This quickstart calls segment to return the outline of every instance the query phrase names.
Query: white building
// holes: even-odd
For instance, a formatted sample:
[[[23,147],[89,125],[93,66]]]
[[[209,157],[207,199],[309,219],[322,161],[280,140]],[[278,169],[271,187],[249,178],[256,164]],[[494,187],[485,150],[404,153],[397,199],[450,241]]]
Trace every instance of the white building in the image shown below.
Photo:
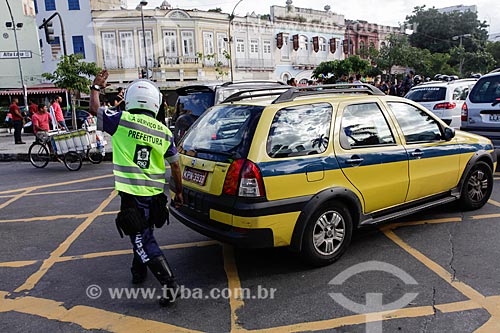
[[[96,62],[96,55],[91,10],[92,6],[104,6],[107,8],[119,8],[120,0],[104,0],[100,1],[94,0],[34,0],[35,4],[37,24],[41,25],[44,18],[47,19],[56,12],[61,16],[64,27],[65,34],[66,54],[82,54],[86,62]],[[52,19],[56,39],[52,44],[48,44],[45,39],[44,31],[40,29],[40,45],[42,45],[43,67],[44,72],[53,72],[56,68],[60,58],[63,54],[63,41],[60,22],[57,16]]]
[[[17,37],[21,58],[21,64],[25,85],[30,86],[40,83],[42,79],[41,75],[42,71],[39,42],[38,41],[38,30],[36,25],[34,3],[30,0],[9,0],[10,5],[14,19]],[[0,88],[21,88],[20,70],[17,56],[15,39],[11,16],[8,10],[6,0],[0,1],[0,34],[2,35],[0,46]]]
[[[455,5],[457,6],[453,6],[442,8],[438,8],[437,10],[441,13],[449,13],[456,12],[456,11],[464,13],[468,11],[470,11],[476,13],[477,13],[477,6],[475,5],[468,6],[462,5]]]

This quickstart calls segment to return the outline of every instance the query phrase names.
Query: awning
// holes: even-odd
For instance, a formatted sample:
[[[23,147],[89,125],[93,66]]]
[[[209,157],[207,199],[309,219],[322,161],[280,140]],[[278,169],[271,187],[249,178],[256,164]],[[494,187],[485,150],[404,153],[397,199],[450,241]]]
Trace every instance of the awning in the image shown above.
[[[62,94],[66,92],[66,90],[62,88],[58,88],[51,84],[38,84],[40,85],[36,85],[29,87],[28,88],[28,95],[54,94]],[[23,95],[23,93],[22,89],[7,89],[5,90],[0,90],[0,96],[8,96]]]

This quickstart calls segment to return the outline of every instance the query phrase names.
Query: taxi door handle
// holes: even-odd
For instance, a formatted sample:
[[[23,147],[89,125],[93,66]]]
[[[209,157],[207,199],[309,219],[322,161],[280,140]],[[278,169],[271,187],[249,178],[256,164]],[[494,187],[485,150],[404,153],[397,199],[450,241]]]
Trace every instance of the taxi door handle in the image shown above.
[[[354,155],[350,157],[352,158],[346,160],[346,163],[352,165],[357,165],[361,164],[364,160],[357,155]]]
[[[413,157],[419,158],[423,156],[423,153],[420,149],[416,149],[415,151],[410,154]]]

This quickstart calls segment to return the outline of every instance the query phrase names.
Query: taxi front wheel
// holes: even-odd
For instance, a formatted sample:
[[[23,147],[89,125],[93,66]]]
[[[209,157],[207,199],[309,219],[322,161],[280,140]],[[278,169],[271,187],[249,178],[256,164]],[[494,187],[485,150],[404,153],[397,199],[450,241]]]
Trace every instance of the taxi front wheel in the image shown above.
[[[321,206],[308,222],[305,230],[301,255],[306,262],[315,266],[321,266],[330,264],[337,260],[346,250],[351,240],[353,226],[351,214],[344,204],[336,202],[327,202]]]
[[[478,161],[471,169],[467,175],[461,191],[461,196],[459,202],[461,209],[470,210],[478,209],[485,205],[489,199],[492,192],[493,184],[493,173],[491,168],[486,162]]]

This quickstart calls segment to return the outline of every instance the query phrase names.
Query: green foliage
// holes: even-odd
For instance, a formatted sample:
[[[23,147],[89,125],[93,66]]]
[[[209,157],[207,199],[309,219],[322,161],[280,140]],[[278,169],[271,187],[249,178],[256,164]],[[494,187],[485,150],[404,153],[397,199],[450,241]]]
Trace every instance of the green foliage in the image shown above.
[[[406,17],[406,23],[415,27],[414,32],[410,37],[410,45],[423,49],[427,49],[432,53],[449,53],[453,47],[459,46],[460,39],[453,40],[452,37],[466,34],[470,34],[473,36],[461,38],[464,47],[467,52],[474,52],[480,50],[486,43],[488,35],[486,22],[480,22],[477,17],[477,14],[471,11],[462,12],[456,11],[449,13],[440,13],[435,7],[427,9],[425,5],[414,7],[413,14]]]
[[[378,54],[373,57],[372,60],[377,66],[379,68],[386,71],[390,74],[393,66],[401,66],[405,67],[409,65],[412,55],[416,50],[409,45],[407,36],[403,35],[396,34],[392,34],[388,36],[386,46],[383,46]]]
[[[339,78],[343,74],[347,75],[351,73],[356,74],[356,73],[367,74],[367,72],[372,70],[370,63],[366,60],[362,59],[358,56],[352,56],[343,60],[336,60],[324,62],[320,63],[314,70],[312,76],[314,78],[326,77],[330,77],[333,75],[334,81]]]
[[[208,9],[208,12],[214,12],[221,13],[222,11],[223,10],[219,7],[214,8],[216,9]]]
[[[493,58],[495,61],[494,67],[496,68],[500,68],[500,42],[488,42],[486,46],[486,51],[491,54]]]
[[[91,90],[89,89],[91,82],[90,77],[97,75],[101,69],[94,63],[89,63],[81,61],[84,58],[79,54],[73,54],[66,56],[62,56],[54,73],[43,73],[42,76],[52,82],[57,87],[66,89],[73,93],[77,91],[87,93]]]

